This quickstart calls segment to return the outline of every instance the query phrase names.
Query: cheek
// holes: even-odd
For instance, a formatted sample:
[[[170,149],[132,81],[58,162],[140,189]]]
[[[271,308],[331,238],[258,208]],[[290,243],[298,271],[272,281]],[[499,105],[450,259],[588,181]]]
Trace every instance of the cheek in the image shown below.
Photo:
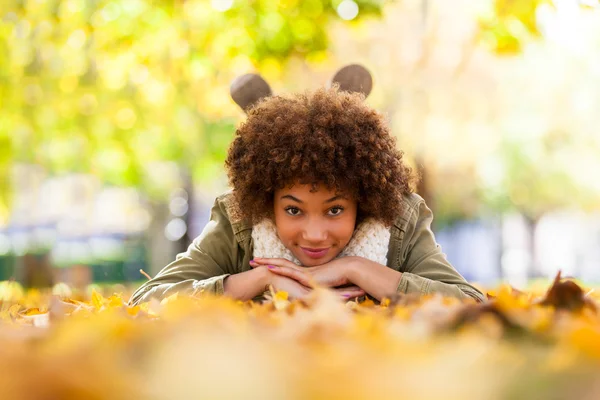
[[[355,229],[355,218],[349,218],[341,221],[336,225],[333,231],[335,235],[337,240],[345,246],[351,239]]]
[[[289,226],[278,226],[277,229],[277,234],[279,238],[283,243],[287,245],[289,243],[294,240],[295,235],[293,230],[289,229]]]
[[[284,244],[288,244],[294,241],[298,233],[296,228],[293,223],[289,221],[285,221],[285,218],[280,216],[279,219],[276,214],[275,219],[276,231],[279,238]]]

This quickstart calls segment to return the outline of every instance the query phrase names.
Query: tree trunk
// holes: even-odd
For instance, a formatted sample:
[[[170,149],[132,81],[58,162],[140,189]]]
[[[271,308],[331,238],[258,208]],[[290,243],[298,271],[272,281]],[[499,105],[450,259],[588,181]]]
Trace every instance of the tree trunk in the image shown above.
[[[193,239],[191,236],[190,230],[192,219],[193,193],[194,188],[191,176],[188,170],[183,175],[183,188],[187,194],[187,198],[188,208],[186,213],[181,217],[184,221],[186,225],[187,229],[185,234],[176,242],[177,253],[181,253],[186,251]]]
[[[529,246],[530,257],[530,262],[527,275],[529,279],[536,278],[543,276],[543,272],[539,263],[536,247],[536,233],[538,224],[541,218],[539,216],[533,217],[525,215],[525,218],[528,230],[529,240],[528,246]]]
[[[29,288],[45,288],[52,287],[53,283],[53,274],[48,254],[34,254],[28,253],[18,258],[17,265],[22,272],[21,277],[21,281],[24,287]]]

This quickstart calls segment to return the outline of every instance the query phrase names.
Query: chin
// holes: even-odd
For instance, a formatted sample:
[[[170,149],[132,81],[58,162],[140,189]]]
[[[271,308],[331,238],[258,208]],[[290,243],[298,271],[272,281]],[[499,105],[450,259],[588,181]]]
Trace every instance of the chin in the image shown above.
[[[300,260],[303,266],[308,267],[315,267],[326,263],[328,261],[323,261],[316,259],[310,259],[310,258],[307,260]]]
[[[302,265],[302,266],[309,267],[315,267],[320,265],[325,264],[333,260],[337,255],[337,254],[332,257],[324,257],[321,259],[314,259],[309,257],[305,257],[307,256],[303,254],[295,254],[296,258],[299,260]]]

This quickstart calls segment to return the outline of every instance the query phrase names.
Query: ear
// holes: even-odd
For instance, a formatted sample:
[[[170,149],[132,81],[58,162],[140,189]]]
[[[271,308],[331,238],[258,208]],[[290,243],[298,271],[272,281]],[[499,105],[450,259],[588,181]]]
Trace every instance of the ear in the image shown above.
[[[230,86],[230,94],[233,100],[246,112],[263,97],[267,97],[272,94],[271,89],[267,82],[258,74],[244,74],[233,80]]]
[[[352,64],[344,67],[337,71],[332,79],[331,84],[338,83],[340,90],[352,92],[356,92],[364,94],[365,98],[371,93],[373,81],[372,77],[368,70],[363,66],[356,64]]]

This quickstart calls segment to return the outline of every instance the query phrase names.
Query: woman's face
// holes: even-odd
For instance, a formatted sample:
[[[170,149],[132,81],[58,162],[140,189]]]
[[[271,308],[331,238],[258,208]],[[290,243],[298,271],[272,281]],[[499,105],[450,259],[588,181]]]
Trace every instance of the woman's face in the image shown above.
[[[329,190],[320,184],[317,191],[311,192],[311,185],[297,184],[291,187],[276,190],[274,196],[274,216],[278,235],[285,247],[289,249],[302,265],[309,267],[324,264],[335,258],[349,242],[355,229],[357,210],[357,205],[355,200],[342,194]]]

